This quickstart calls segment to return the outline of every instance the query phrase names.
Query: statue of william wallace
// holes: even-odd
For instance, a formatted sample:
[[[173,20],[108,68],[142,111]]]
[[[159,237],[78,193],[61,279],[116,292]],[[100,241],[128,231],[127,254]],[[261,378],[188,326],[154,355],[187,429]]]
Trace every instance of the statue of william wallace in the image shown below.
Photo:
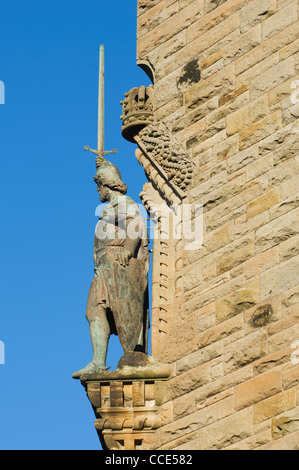
[[[101,370],[106,370],[106,358],[109,338],[111,334],[118,334],[124,352],[135,351],[147,352],[147,331],[148,319],[147,276],[149,263],[147,231],[137,205],[130,197],[126,196],[127,186],[122,180],[119,171],[112,163],[105,161],[99,165],[94,179],[99,193],[101,202],[108,202],[100,216],[95,232],[94,243],[94,253],[95,273],[90,289],[87,302],[86,317],[89,323],[91,340],[93,349],[93,357],[91,363],[73,375],[74,378]]]
[[[91,341],[93,350],[92,361],[84,368],[73,374],[74,378],[86,377],[108,369],[106,365],[106,360],[109,338],[112,333],[118,335],[125,353],[136,351],[147,353],[148,317],[148,292],[147,277],[149,266],[148,241],[147,230],[137,204],[130,197],[126,196],[127,186],[122,180],[119,170],[110,162],[105,159],[104,155],[112,152],[104,152],[103,137],[103,100],[99,106],[99,115],[101,115],[98,137],[98,150],[85,149],[97,153],[96,164],[97,171],[94,178],[100,197],[101,202],[107,202],[99,218],[94,237],[94,255],[95,271],[88,295],[86,317],[89,323]],[[99,97],[103,97],[101,91],[101,66],[100,73]]]

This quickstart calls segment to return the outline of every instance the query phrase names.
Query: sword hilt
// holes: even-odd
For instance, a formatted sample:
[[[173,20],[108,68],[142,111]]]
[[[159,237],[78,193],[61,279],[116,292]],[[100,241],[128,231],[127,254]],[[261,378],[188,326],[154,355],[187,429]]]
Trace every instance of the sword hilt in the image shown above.
[[[88,147],[90,146],[84,146],[84,150],[87,151],[92,151],[90,152],[94,153],[99,156],[102,156],[113,153],[113,154],[117,154],[118,150],[114,148],[113,150],[109,151],[104,151],[102,155],[99,155],[99,151],[97,150],[95,150]]]

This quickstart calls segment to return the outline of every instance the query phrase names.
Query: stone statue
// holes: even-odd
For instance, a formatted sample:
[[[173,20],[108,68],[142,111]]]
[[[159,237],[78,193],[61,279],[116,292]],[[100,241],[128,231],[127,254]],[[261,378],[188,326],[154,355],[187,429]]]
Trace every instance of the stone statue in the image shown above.
[[[96,229],[94,241],[94,253],[95,273],[90,289],[87,302],[86,317],[89,323],[93,354],[92,361],[84,368],[73,374],[74,379],[100,371],[107,370],[106,363],[106,358],[109,338],[111,334],[117,334],[125,353],[133,351],[147,352],[147,338],[148,320],[147,275],[149,267],[148,242],[147,230],[143,219],[140,214],[138,206],[130,197],[126,196],[127,186],[122,180],[119,170],[111,163],[103,158],[98,156],[96,160],[97,171],[94,178],[99,193],[101,202],[108,202],[101,213]]]

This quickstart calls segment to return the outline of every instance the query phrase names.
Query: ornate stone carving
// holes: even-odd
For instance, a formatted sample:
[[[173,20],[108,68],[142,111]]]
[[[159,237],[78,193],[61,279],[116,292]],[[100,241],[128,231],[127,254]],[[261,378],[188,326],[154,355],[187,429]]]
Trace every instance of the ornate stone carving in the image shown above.
[[[103,372],[97,379],[82,381],[95,413],[95,427],[98,433],[104,450],[148,450],[155,446],[155,432],[160,424],[159,408],[163,402],[165,391],[165,382],[172,372],[172,367],[165,365],[159,365],[147,357],[147,367],[142,359],[142,367],[119,366],[115,372]]]
[[[150,155],[152,160],[154,160],[166,173],[168,181],[183,190],[188,186],[192,178],[192,163],[179,141],[173,136],[165,124],[162,121],[159,125],[155,124],[149,125],[144,128],[139,132],[138,136],[145,147],[147,155]]]
[[[121,102],[123,109],[123,114],[120,118],[123,120],[122,133],[123,137],[132,142],[137,143],[143,155],[136,153],[136,156],[140,164],[144,167],[147,177],[165,197],[167,203],[173,203],[174,198],[177,197],[182,200],[185,196],[184,191],[191,182],[193,169],[191,160],[184,148],[177,138],[173,135],[165,123],[161,122],[158,124],[154,122],[154,111],[153,107],[154,99],[154,90],[153,86],[146,88],[144,86],[139,88],[134,88],[125,94],[125,100]]]
[[[147,88],[144,85],[139,88],[134,88],[125,94],[125,99],[121,103],[123,110],[123,114],[121,118],[123,122],[122,130],[122,134],[124,138],[134,143],[134,136],[137,135],[140,130],[149,124],[153,122],[153,87],[152,85]]]

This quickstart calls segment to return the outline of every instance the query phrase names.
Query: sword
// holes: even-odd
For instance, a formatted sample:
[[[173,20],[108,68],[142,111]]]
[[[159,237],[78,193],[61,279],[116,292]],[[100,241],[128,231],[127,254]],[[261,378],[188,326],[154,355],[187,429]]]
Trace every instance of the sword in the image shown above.
[[[84,146],[84,151],[89,151],[97,155],[96,163],[97,161],[100,163],[104,161],[104,155],[111,154],[111,153],[116,154],[118,150],[114,149],[110,151],[104,151],[104,46],[101,44],[99,52],[99,77],[98,100],[98,127],[97,146],[97,150],[92,149],[88,146]]]

